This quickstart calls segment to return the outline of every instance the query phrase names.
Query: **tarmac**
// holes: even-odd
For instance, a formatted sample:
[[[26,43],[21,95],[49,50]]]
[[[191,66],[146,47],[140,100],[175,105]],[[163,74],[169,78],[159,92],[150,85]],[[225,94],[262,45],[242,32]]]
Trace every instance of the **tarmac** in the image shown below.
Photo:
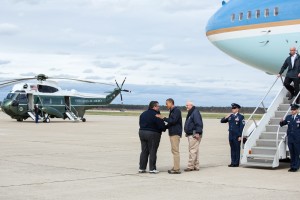
[[[204,135],[200,145],[200,171],[188,172],[172,176],[166,172],[172,167],[172,155],[170,151],[170,143],[167,133],[163,133],[158,153],[157,166],[160,174],[138,174],[138,167],[140,148],[138,133],[138,117],[100,116],[86,116],[87,122],[79,122],[75,123],[68,120],[53,119],[50,123],[42,123],[36,124],[31,120],[17,122],[0,111],[0,200],[120,200],[142,200],[165,199],[180,200],[187,199],[191,200],[196,199],[244,199],[290,199],[300,199],[300,173],[288,173],[289,164],[283,162],[278,169],[250,168],[243,167],[235,168],[227,168],[230,160],[228,140],[227,125],[222,124],[216,119],[204,119]],[[184,136],[180,143],[181,155],[181,169],[186,167],[188,157],[187,140]]]

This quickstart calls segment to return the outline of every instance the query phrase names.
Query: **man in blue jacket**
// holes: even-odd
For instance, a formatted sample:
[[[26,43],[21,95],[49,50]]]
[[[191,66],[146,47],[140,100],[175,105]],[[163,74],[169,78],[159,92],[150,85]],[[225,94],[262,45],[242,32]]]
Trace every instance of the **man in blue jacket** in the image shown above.
[[[156,101],[151,101],[149,105],[149,109],[141,114],[140,116],[139,123],[140,127],[139,131],[139,135],[141,143],[141,150],[139,168],[139,173],[145,173],[146,171],[147,164],[149,158],[149,172],[153,174],[155,174],[159,173],[159,172],[156,167],[157,153],[161,137],[162,132],[166,130],[165,124],[163,120],[156,117],[157,114],[160,114],[159,109],[159,103]]]
[[[231,104],[232,108],[232,113],[221,119],[221,123],[228,123],[229,125],[229,130],[228,128],[229,134],[229,142],[231,150],[231,164],[227,166],[230,167],[239,167],[240,157],[240,145],[242,140],[241,136],[242,136],[243,129],[245,125],[244,118],[244,116],[239,113],[239,111],[241,107],[239,104],[233,103]]]
[[[199,171],[199,147],[203,132],[203,125],[202,118],[200,112],[193,104],[193,102],[189,101],[186,103],[186,107],[188,112],[185,123],[184,128],[184,130],[188,139],[189,147],[189,156],[188,167],[183,171],[188,172],[195,171]]]
[[[285,119],[280,122],[280,126],[283,126],[288,125],[287,133],[288,141],[288,145],[290,153],[291,162],[289,172],[294,172],[298,171],[300,164],[300,116],[298,113],[299,106],[296,104],[291,104],[291,115],[288,115]]]
[[[173,155],[173,168],[169,170],[168,171],[169,174],[179,174],[181,173],[180,168],[180,154],[179,149],[180,139],[182,135],[182,117],[181,112],[179,108],[175,107],[173,98],[170,98],[166,100],[166,106],[169,111],[169,117],[167,118],[160,115],[156,116],[160,118],[167,122],[167,129],[169,130],[169,134],[171,146],[171,150]]]

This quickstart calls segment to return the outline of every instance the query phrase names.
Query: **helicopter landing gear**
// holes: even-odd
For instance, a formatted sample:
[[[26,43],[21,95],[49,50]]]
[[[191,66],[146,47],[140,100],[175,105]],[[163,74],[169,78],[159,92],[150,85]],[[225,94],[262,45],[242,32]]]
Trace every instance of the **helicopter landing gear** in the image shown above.
[[[23,119],[22,118],[18,118],[17,121],[19,122],[23,122]]]
[[[86,122],[86,118],[82,118],[82,122]]]
[[[43,122],[46,123],[50,123],[50,119],[48,114],[44,119]]]

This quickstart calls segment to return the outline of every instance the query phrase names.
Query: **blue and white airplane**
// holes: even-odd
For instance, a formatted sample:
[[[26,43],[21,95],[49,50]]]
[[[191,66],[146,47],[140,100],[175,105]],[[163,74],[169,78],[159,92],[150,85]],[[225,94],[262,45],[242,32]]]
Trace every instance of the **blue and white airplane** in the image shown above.
[[[218,48],[232,57],[244,63],[261,70],[269,74],[278,74],[279,71],[285,59],[288,55],[290,47],[294,46],[298,49],[300,45],[300,0],[231,0],[227,2],[223,1],[222,6],[211,18],[208,22],[206,29],[206,34],[209,40]]]

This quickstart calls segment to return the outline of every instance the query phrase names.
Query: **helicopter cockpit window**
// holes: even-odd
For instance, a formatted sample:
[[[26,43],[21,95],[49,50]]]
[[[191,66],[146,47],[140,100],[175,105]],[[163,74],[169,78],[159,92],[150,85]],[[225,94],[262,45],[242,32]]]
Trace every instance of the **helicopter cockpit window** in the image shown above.
[[[28,102],[27,96],[26,93],[22,93],[24,94],[20,93],[17,97],[16,100],[20,101],[18,102],[22,104],[22,103],[27,104]]]
[[[15,95],[15,93],[9,93],[6,98],[7,99],[13,99]]]
[[[54,87],[43,85],[38,85],[38,91],[44,93],[54,93],[58,91],[58,89]]]

